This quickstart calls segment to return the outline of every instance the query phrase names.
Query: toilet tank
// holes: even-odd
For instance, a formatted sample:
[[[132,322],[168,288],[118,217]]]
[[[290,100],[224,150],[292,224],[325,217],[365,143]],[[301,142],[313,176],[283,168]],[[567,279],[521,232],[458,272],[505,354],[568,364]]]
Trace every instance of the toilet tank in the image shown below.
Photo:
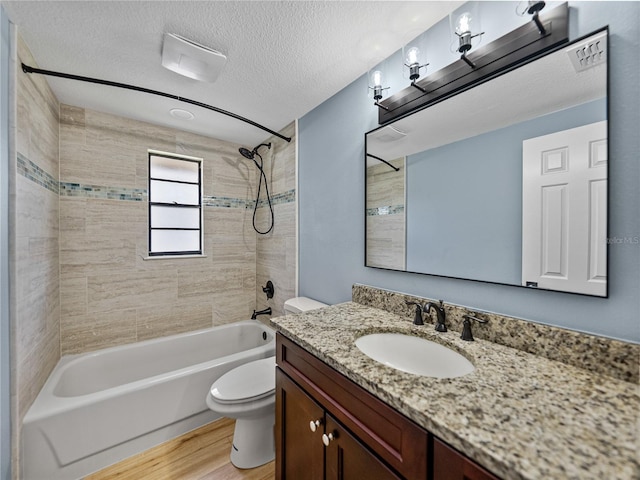
[[[320,308],[327,306],[327,304],[311,299],[307,297],[296,297],[285,301],[284,306],[285,315],[288,314],[299,313],[308,311]]]

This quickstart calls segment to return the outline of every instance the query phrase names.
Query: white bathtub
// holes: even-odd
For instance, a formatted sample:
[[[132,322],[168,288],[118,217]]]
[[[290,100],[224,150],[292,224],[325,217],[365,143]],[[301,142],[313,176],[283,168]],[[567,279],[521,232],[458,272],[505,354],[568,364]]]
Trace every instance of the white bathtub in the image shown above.
[[[22,471],[24,480],[49,480],[76,479],[214,420],[219,417],[207,408],[205,398],[212,383],[228,370],[249,361],[275,355],[275,332],[258,321],[248,320],[218,327],[111,348],[85,354],[64,356],[56,366],[24,418],[22,434]]]

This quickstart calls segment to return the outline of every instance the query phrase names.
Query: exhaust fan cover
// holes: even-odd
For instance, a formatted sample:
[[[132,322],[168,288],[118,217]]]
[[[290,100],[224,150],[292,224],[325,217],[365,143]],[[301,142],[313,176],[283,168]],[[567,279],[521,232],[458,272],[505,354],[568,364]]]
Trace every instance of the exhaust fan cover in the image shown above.
[[[208,82],[214,82],[222,70],[226,62],[226,56],[219,52],[175,34],[165,33],[162,52],[162,66],[184,76],[201,81]]]
[[[602,32],[601,34],[594,38],[589,39],[586,43],[572,47],[566,51],[576,72],[580,72],[606,62],[607,50],[607,36],[606,32]]]

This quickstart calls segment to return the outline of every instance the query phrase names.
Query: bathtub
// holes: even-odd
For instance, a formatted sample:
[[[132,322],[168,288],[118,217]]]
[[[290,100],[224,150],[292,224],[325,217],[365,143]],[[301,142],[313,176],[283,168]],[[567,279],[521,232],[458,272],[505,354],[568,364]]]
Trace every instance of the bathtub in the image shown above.
[[[24,418],[22,434],[22,477],[26,480],[63,480],[76,479],[217,419],[218,415],[206,408],[205,398],[212,383],[225,372],[243,363],[275,355],[275,336],[273,330],[257,321],[249,320],[218,327],[115,347],[85,354],[64,356],[56,366]]]

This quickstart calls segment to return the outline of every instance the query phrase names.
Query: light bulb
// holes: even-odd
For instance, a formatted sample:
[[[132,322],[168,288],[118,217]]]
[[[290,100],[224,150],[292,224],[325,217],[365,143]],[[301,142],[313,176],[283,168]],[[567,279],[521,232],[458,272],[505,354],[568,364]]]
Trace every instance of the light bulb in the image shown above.
[[[418,59],[420,52],[418,48],[417,47],[413,47],[408,50],[406,57],[407,64],[408,66],[412,66],[419,63]]]
[[[472,18],[469,12],[465,12],[458,17],[456,24],[456,33],[461,36],[467,34],[471,32],[471,28]]]
[[[383,75],[382,77],[382,72],[378,70],[377,70],[373,72],[371,79],[372,79],[372,83],[374,87],[381,87],[382,85]]]

